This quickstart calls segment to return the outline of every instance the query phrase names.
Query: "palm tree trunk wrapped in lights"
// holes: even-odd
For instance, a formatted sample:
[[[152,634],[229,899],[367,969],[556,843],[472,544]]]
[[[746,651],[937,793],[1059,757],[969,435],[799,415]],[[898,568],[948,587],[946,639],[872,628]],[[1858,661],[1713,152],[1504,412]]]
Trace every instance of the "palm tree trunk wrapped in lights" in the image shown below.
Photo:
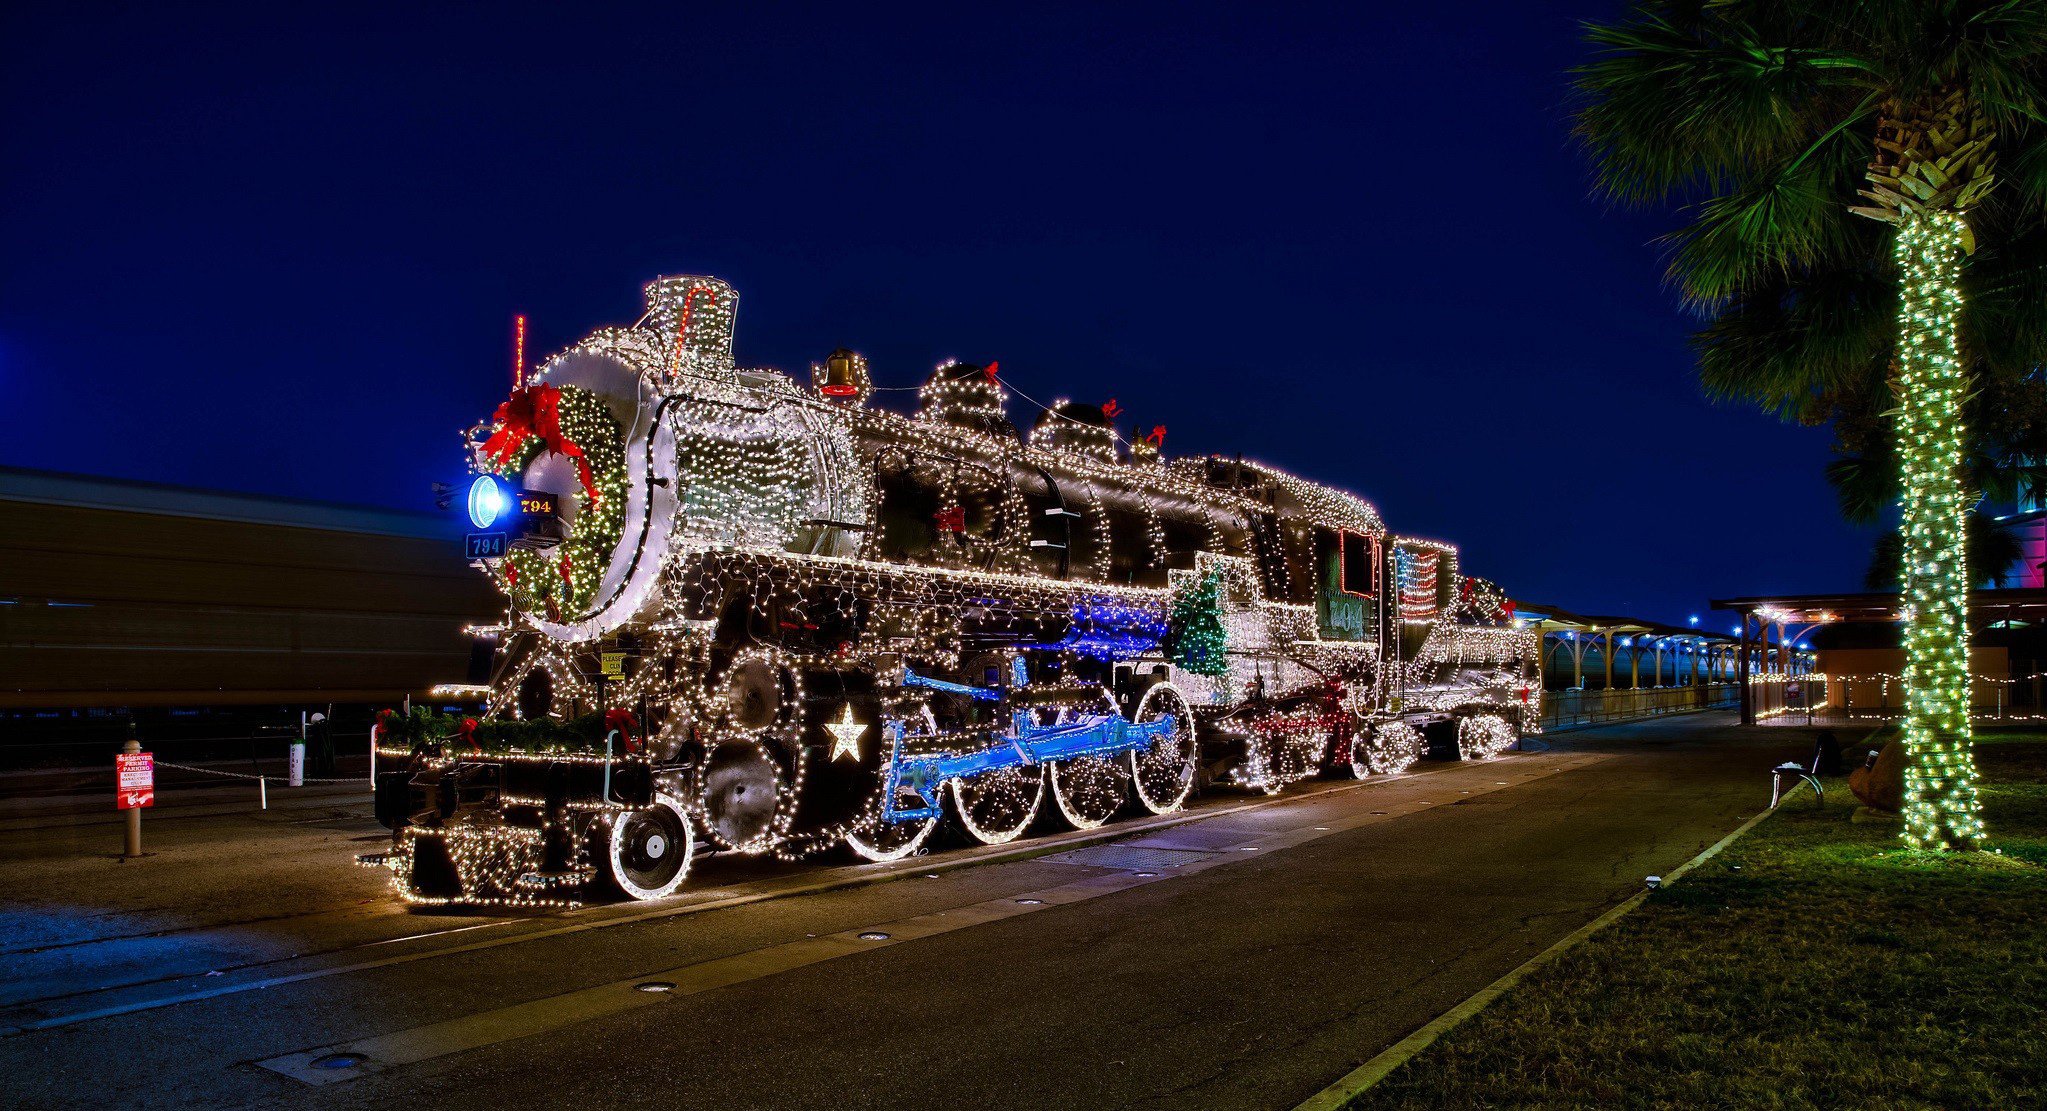
[[[1895,250],[1901,274],[1900,335],[1897,384],[1900,400],[1898,427],[1903,475],[1902,521],[1906,667],[1906,839],[1917,847],[1950,847],[1971,844],[1983,834],[1977,806],[1969,714],[1970,688],[1966,615],[1969,587],[1965,564],[1963,524],[1969,508],[1960,479],[1962,444],[1961,402],[1965,387],[1957,351],[1955,323],[1961,297],[1956,273],[1967,227],[1962,216],[1947,211],[1909,220],[1898,227]]]
[[[1963,89],[1945,89],[1925,110],[1889,113],[1876,134],[1877,156],[1868,170],[1870,204],[1852,211],[1895,225],[1893,248],[1900,283],[1895,390],[1899,400],[1897,432],[1901,477],[1902,582],[1906,609],[1906,744],[1905,839],[1917,848],[1971,846],[1982,836],[1971,744],[1967,606],[1969,589],[1963,527],[1971,505],[1962,483],[1964,442],[1961,412],[1967,385],[1957,335],[1962,303],[1960,261],[1975,245],[1965,214],[1995,183],[1991,128]]]

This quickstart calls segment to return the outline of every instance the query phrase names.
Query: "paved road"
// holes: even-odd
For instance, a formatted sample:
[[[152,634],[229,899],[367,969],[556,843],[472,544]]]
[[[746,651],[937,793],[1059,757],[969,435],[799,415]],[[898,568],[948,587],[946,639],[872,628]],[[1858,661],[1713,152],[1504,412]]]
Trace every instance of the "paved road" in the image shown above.
[[[381,874],[348,865],[377,833],[355,799],[296,800],[297,810],[152,816],[152,859],[120,864],[106,855],[116,834],[106,825],[0,829],[0,959],[0,1103],[17,1106],[507,1107],[508,1102],[617,1107],[1289,1107],[1723,835],[1761,807],[1768,765],[1809,749],[1804,730],[1734,728],[1728,715],[1702,715],[1558,736],[1553,750],[1370,783],[1305,784],[1277,802],[1224,793],[1203,800],[1192,820],[1046,853],[947,853],[891,867],[795,867],[707,860],[686,898],[525,918],[406,913],[383,895]],[[313,1062],[336,1051],[364,1059],[340,1071]]]

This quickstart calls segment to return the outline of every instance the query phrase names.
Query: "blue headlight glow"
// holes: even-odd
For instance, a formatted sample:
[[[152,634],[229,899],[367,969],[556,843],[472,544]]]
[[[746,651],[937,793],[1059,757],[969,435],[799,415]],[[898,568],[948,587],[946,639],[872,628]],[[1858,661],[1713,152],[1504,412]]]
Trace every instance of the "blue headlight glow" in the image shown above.
[[[471,485],[467,499],[468,515],[473,525],[480,530],[488,529],[502,517],[511,504],[510,496],[503,481],[495,475],[485,474],[477,477]]]

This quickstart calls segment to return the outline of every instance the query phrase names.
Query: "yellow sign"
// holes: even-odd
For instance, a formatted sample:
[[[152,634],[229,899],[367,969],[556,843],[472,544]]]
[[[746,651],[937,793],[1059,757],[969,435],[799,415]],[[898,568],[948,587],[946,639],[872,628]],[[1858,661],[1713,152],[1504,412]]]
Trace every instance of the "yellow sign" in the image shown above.
[[[610,680],[621,680],[625,679],[624,668],[626,654],[622,652],[602,652],[600,656],[600,672],[603,678]]]

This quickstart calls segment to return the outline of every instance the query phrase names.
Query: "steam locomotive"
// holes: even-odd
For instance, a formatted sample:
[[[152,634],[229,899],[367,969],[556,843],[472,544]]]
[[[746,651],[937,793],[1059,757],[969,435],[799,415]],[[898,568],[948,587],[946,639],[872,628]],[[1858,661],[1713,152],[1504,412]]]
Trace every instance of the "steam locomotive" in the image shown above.
[[[879,408],[865,359],[843,348],[812,368],[809,382],[734,364],[735,290],[712,277],[663,277],[646,286],[648,313],[633,327],[602,329],[543,363],[489,419],[468,431],[470,557],[508,599],[489,682],[480,719],[393,715],[378,728],[377,808],[394,844],[374,858],[414,902],[572,903],[597,884],[643,900],[677,891],[699,846],[792,859],[831,850],[883,862],[923,851],[939,836],[997,845],[1052,823],[1091,829],[1124,812],[1171,813],[1202,787],[1274,792],[1313,774],[1396,774],[1429,750],[1482,759],[1511,747],[1538,719],[1537,641],[1493,583],[1460,575],[1453,546],[1391,535],[1366,501],[1241,458],[1163,458],[1163,430],[1126,442],[1110,406],[1058,402],[1020,431],[997,365],[945,364],[920,388],[914,415]]]

